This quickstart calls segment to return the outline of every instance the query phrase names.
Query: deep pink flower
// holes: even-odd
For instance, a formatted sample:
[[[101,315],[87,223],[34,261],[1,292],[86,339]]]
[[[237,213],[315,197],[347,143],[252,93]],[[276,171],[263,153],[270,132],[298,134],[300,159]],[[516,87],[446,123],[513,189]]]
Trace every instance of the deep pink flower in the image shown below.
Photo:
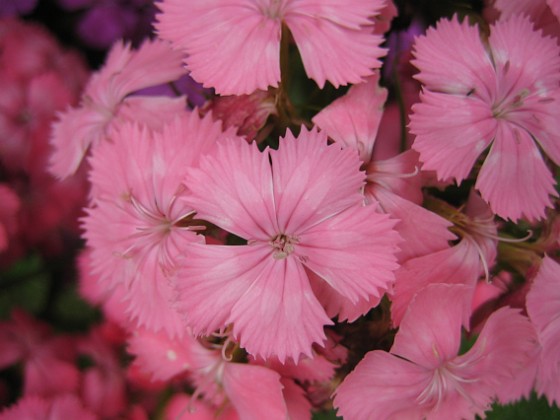
[[[92,412],[85,408],[79,399],[75,395],[67,394],[57,396],[49,399],[35,396],[28,396],[21,399],[14,405],[5,409],[0,412],[0,420],[52,420],[69,419],[94,420],[97,418]]]
[[[338,413],[348,420],[369,418],[382,419],[448,419],[453,418],[474,419],[475,415],[484,416],[501,384],[515,375],[523,365],[527,363],[534,344],[534,332],[527,318],[510,308],[502,308],[491,315],[472,348],[462,355],[458,355],[461,338],[461,326],[464,309],[464,285],[429,285],[415,296],[401,324],[390,353],[378,350],[370,352],[344,380],[336,391],[334,405],[339,409]]]
[[[182,184],[187,169],[196,164],[201,155],[211,149],[218,138],[230,136],[222,132],[220,122],[213,122],[211,114],[201,119],[196,112],[190,113],[184,112],[170,124],[163,127],[163,132],[155,132],[128,123],[115,132],[113,142],[102,142],[94,151],[91,158],[91,176],[93,203],[84,221],[85,237],[91,250],[91,271],[109,289],[124,284],[129,317],[140,324],[152,329],[164,329],[170,334],[179,334],[183,329],[180,317],[170,304],[172,293],[167,277],[175,269],[176,257],[185,252],[189,244],[204,241],[204,237],[195,233],[201,226],[191,222],[194,209],[178,198],[186,193]]]
[[[75,354],[75,349],[73,343],[69,337],[52,335],[48,325],[34,319],[23,311],[16,310],[12,311],[12,320],[0,322],[0,368],[6,368],[16,363],[22,363],[24,372],[23,395],[34,395],[48,397],[59,394],[70,393],[77,390],[79,383],[79,372],[73,361]]]
[[[15,235],[18,230],[17,221],[17,214],[21,205],[19,197],[17,195],[8,185],[0,184],[0,254],[8,248],[10,240]]]
[[[187,180],[190,192],[185,198],[197,212],[197,218],[205,219],[248,241],[246,246],[191,246],[176,279],[178,295],[176,305],[196,334],[208,334],[233,322],[233,335],[249,353],[264,358],[275,355],[283,362],[289,357],[297,361],[301,353],[310,355],[312,342],[322,343],[325,338],[323,326],[332,323],[310,288],[308,272],[313,272],[332,288],[355,304],[362,300],[373,300],[372,305],[377,304],[393,280],[398,236],[392,229],[394,222],[364,204],[361,190],[364,180],[358,157],[351,149],[342,150],[337,145],[327,146],[326,134],[303,130],[297,139],[289,132],[280,142],[279,150],[258,151],[256,145],[232,141],[219,143],[215,154],[203,157],[199,169],[190,170]]]
[[[486,44],[480,36],[478,27],[452,20],[443,20],[416,40],[413,63],[421,72],[416,76],[424,85],[421,101],[414,106],[410,129],[416,136],[413,148],[419,152],[424,170],[436,170],[439,180],[454,178],[458,183],[467,178],[479,156],[489,147],[488,154],[478,174],[476,187],[495,213],[506,219],[517,220],[523,217],[532,220],[545,217],[545,207],[551,206],[550,196],[557,196],[554,186],[555,182],[541,155],[540,147],[556,164],[560,164],[560,124],[557,117],[559,108],[560,52],[555,39],[542,36],[526,17],[516,16],[490,26],[490,35]]]
[[[290,1],[286,0],[220,0],[209,3],[204,0],[166,0],[158,5],[162,11],[155,26],[160,36],[169,40],[188,55],[185,61],[194,79],[209,87],[214,87],[219,94],[230,95],[248,94],[258,89],[266,90],[268,86],[277,87],[280,80],[280,41],[283,23],[289,28],[298,48],[307,74],[322,88],[327,80],[336,87],[350,83],[359,83],[375,69],[381,66],[380,58],[386,51],[379,47],[383,40],[382,36],[374,34],[370,27],[374,16],[378,15],[386,3],[380,0],[330,0],[326,2],[311,0]]]

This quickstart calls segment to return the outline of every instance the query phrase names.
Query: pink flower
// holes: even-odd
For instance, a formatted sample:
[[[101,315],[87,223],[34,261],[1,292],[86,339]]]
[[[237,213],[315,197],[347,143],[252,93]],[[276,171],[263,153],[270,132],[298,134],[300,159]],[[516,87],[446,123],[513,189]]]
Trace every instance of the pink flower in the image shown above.
[[[415,296],[403,320],[390,352],[376,350],[369,353],[344,380],[336,391],[334,405],[339,409],[338,414],[349,420],[366,418],[385,419],[448,419],[452,418],[473,419],[478,415],[483,417],[501,384],[516,374],[527,361],[534,346],[534,332],[527,319],[511,308],[501,308],[490,317],[472,348],[462,355],[458,355],[461,338],[461,327],[464,302],[464,285],[429,285]]]
[[[525,17],[517,16],[505,21],[499,21],[490,27],[491,33],[486,44],[480,37],[478,28],[456,20],[442,20],[416,41],[414,65],[421,71],[416,77],[424,84],[421,101],[413,107],[410,129],[416,136],[413,148],[418,151],[425,170],[435,170],[440,180],[454,178],[458,183],[467,178],[479,156],[490,146],[475,185],[495,213],[506,219],[517,220],[524,217],[530,220],[544,218],[546,207],[551,205],[549,196],[557,196],[554,186],[555,182],[541,155],[540,147],[556,164],[560,164],[560,124],[557,117],[559,108],[560,52],[555,40],[533,30],[531,22]]]
[[[379,14],[385,5],[385,1],[350,0],[331,0],[326,3],[313,0],[290,1],[286,0],[220,0],[210,3],[203,0],[164,0],[159,6],[162,11],[155,26],[160,36],[168,40],[187,54],[185,62],[193,77],[207,87],[214,87],[219,94],[230,95],[248,94],[258,89],[266,90],[268,86],[277,87],[280,80],[280,46],[283,24],[289,29],[299,50],[307,74],[322,88],[327,80],[336,87],[350,83],[359,83],[375,69],[381,66],[380,58],[385,52],[380,46],[383,40],[382,36],[374,34],[370,27],[372,23],[371,18]]]
[[[233,335],[250,354],[263,357],[276,356],[283,362],[288,356],[297,361],[301,352],[310,356],[312,342],[321,343],[325,338],[322,326],[332,324],[310,287],[308,272],[313,272],[332,288],[355,304],[361,300],[372,300],[376,305],[393,280],[398,236],[392,229],[394,222],[363,205],[361,190],[364,180],[357,155],[351,150],[341,150],[337,145],[327,146],[325,134],[303,130],[297,139],[289,132],[280,142],[279,150],[258,151],[256,145],[232,141],[219,143],[215,154],[203,157],[199,169],[192,169],[187,177],[190,194],[185,198],[197,212],[197,217],[208,221],[248,241],[246,246],[191,246],[176,279],[177,297],[176,305],[196,334],[208,334],[233,322]]]
[[[538,393],[546,395],[551,405],[555,402],[560,405],[560,383],[558,379],[560,375],[560,265],[549,256],[545,256],[537,275],[527,296],[526,306],[528,314],[537,331],[540,345],[542,349],[540,355],[535,387]]]
[[[129,317],[142,325],[155,330],[164,329],[171,335],[180,333],[183,329],[179,314],[171,307],[172,290],[166,277],[174,270],[177,256],[185,252],[187,247],[194,242],[203,242],[205,238],[195,233],[202,227],[192,220],[194,209],[178,198],[186,193],[182,184],[187,168],[196,164],[201,155],[211,149],[218,138],[230,136],[223,133],[219,122],[213,122],[211,114],[201,119],[196,112],[190,113],[185,112],[160,132],[153,132],[128,123],[115,132],[114,142],[102,142],[94,151],[91,158],[91,176],[93,204],[84,220],[85,237],[91,250],[91,274],[98,276],[108,290],[124,284],[127,297]]]
[[[185,73],[181,65],[181,54],[173,51],[166,42],[147,40],[136,50],[132,51],[129,45],[117,42],[110,51],[103,68],[92,76],[82,95],[80,106],[68,109],[59,115],[59,120],[53,125],[51,143],[55,149],[51,157],[51,172],[59,178],[65,178],[76,171],[90,146],[95,145],[108,136],[117,123],[129,120],[131,115],[135,118],[149,119],[143,123],[151,123],[152,128],[161,127],[161,122],[167,120],[168,115],[180,112],[185,106],[184,98],[128,97],[134,92],[144,88],[175,80]],[[134,107],[134,112],[127,111],[127,107]],[[147,109],[139,116],[138,109]]]

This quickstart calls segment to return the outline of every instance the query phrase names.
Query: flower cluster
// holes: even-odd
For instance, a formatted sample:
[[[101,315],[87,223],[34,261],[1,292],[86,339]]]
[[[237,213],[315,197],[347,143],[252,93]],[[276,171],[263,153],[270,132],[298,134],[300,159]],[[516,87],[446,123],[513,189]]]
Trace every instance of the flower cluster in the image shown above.
[[[493,1],[471,16],[453,15],[428,24],[412,18],[406,29],[395,27],[400,11],[391,0],[163,0],[158,3],[153,36],[135,45],[122,40],[113,43],[102,66],[85,79],[60,78],[56,71],[45,71],[39,46],[24,61],[22,48],[0,28],[0,62],[7,63],[0,123],[2,174],[26,169],[33,180],[38,166],[47,167],[56,186],[81,178],[85,197],[80,223],[84,244],[76,248],[75,259],[80,297],[99,308],[104,320],[80,335],[53,333],[47,324],[17,310],[0,325],[0,368],[19,366],[23,377],[20,400],[0,413],[0,419],[32,417],[254,419],[310,419],[314,413],[331,409],[346,419],[473,419],[484,416],[494,403],[509,404],[535,393],[560,406],[560,223],[555,172],[560,164],[560,61],[558,1]],[[0,254],[14,246],[19,235],[13,224],[23,202],[9,184],[0,184]],[[36,143],[47,125],[50,129],[49,158]],[[43,108],[59,110],[54,121],[36,123]],[[25,116],[18,104],[23,91],[29,96]],[[43,90],[56,84],[59,101]],[[22,146],[22,131],[33,137]]]

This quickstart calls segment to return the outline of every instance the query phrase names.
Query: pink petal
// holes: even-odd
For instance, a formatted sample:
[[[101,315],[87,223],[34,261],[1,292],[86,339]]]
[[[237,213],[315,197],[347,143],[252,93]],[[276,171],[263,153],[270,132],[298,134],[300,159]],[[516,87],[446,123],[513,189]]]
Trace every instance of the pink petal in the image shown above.
[[[335,392],[334,405],[338,410],[337,415],[350,419],[381,419],[398,418],[414,420],[421,420],[424,416],[423,410],[419,408],[416,400],[429,383],[432,375],[431,371],[408,361],[382,351],[377,350],[368,353],[356,367],[344,380]]]
[[[373,191],[374,196],[377,189],[383,188],[403,198],[421,206],[423,200],[422,187],[422,182],[419,170],[420,165],[418,161],[419,155],[413,150],[408,150],[393,157],[383,160],[375,160],[369,161],[366,169],[368,184],[366,191]]]
[[[345,95],[337,99],[314,116],[312,121],[331,138],[344,147],[350,147],[357,151],[362,161],[366,163],[370,161],[381,118],[383,114],[383,109],[387,96],[387,90],[379,86],[379,71],[372,76],[367,78],[366,82],[352,86]]]
[[[289,420],[308,420],[311,415],[311,404],[306,395],[305,391],[293,380],[286,378],[282,378],[281,382],[283,386],[283,393],[287,408]]]
[[[456,239],[456,237],[448,228],[452,226],[452,223],[425,208],[410,201],[404,199],[383,188],[378,188],[375,193],[375,197],[379,200],[380,206],[392,217],[398,220],[395,229],[403,239],[399,244],[400,251],[396,254],[401,262],[409,259],[437,252],[447,247],[449,241]]]
[[[498,129],[494,143],[481,169],[475,186],[480,192],[484,200],[488,202],[495,213],[503,218],[516,221],[523,217],[532,220],[544,218],[546,207],[552,207],[550,196],[558,196],[554,187],[555,183],[550,171],[545,164],[529,133],[509,123],[499,123]],[[504,185],[509,185],[505,189]]]
[[[411,302],[403,318],[397,335],[391,349],[391,353],[405,358],[429,369],[435,369],[444,361],[452,359],[456,356],[459,349],[461,338],[461,328],[464,318],[464,313],[468,310],[463,295],[469,290],[464,285],[432,284],[427,286],[418,292]]]
[[[275,419],[282,419],[287,418],[287,409],[282,390],[283,387],[280,381],[280,374],[264,367],[254,365],[233,363],[227,363],[224,368],[222,382],[224,390],[229,400],[236,410],[240,418],[257,420],[266,418]]]
[[[160,36],[172,42],[174,47],[188,54],[185,60],[192,77],[206,87],[214,87],[217,93],[224,95],[232,95],[248,94],[258,89],[266,90],[268,86],[277,86],[280,79],[280,45],[281,25],[280,21],[267,16],[268,12],[255,2],[250,0],[240,0],[230,1],[220,0],[210,3],[200,0],[186,2],[178,0],[166,0],[158,5],[162,11],[155,26]]]
[[[528,88],[535,92],[541,99],[549,96],[552,91],[558,90],[560,63],[560,49],[557,44],[557,40],[552,37],[544,37],[540,31],[534,29],[534,25],[528,17],[520,14],[513,16],[506,20],[501,20],[492,25],[489,40],[494,64],[498,78],[499,85],[498,92],[505,92],[512,91],[516,93]]]
[[[181,339],[173,339],[163,332],[156,333],[143,329],[138,329],[129,337],[127,350],[130,354],[135,356],[135,362],[140,368],[143,371],[150,374],[154,380],[167,381],[175,376],[193,368],[193,356],[192,352],[193,348],[201,345],[188,333],[184,334]]]
[[[475,286],[481,272],[480,255],[478,250],[470,241],[462,240],[456,246],[408,260],[396,273],[395,289],[392,298],[391,314],[394,326],[398,326],[415,295],[425,287],[431,284],[461,284],[467,286],[464,295],[464,312],[462,317],[465,328],[469,326],[470,309]]]
[[[127,121],[139,122],[147,126],[153,130],[160,131],[166,123],[173,121],[174,117],[178,116],[186,112],[186,98],[183,96],[177,97],[155,96],[144,96],[136,95],[125,98],[119,107],[116,115],[116,119],[112,125],[116,126],[121,123]]]
[[[52,124],[51,144],[55,148],[51,156],[49,170],[56,176],[61,179],[65,178],[76,172],[91,144],[97,143],[105,136],[106,116],[88,108],[71,108],[58,115],[58,121]]]
[[[176,305],[186,316],[186,320],[196,334],[209,334],[233,321],[233,334],[250,354],[266,357],[276,355],[283,362],[288,356],[297,361],[301,352],[310,355],[312,342],[322,343],[325,338],[322,326],[332,324],[311,291],[308,278],[300,264],[291,257],[280,260],[272,258],[270,247],[266,244],[256,243],[248,246],[192,246],[176,279],[177,297]]]
[[[240,138],[219,142],[214,153],[201,158],[200,163],[200,169],[190,170],[185,182],[189,189],[189,196],[184,198],[192,208],[196,209],[198,218],[207,220],[230,232],[248,240],[259,239],[267,242],[278,233],[273,195],[273,188],[268,154],[259,152],[256,144],[250,144]]]
[[[173,283],[177,293],[175,305],[179,311],[186,314],[185,320],[196,335],[207,335],[224,326],[233,307],[249,288],[262,269],[262,262],[270,257],[270,249],[260,244],[252,246],[191,246],[187,255],[173,279]]]
[[[364,174],[359,170],[360,162],[356,153],[350,149],[342,149],[336,144],[327,147],[326,133],[314,130],[308,131],[304,127],[296,139],[289,130],[280,143],[279,150],[270,150],[274,190],[274,200],[277,211],[278,225],[281,232],[288,234],[296,234],[338,213],[352,205],[362,202],[361,190],[364,180]]]
[[[332,321],[327,316],[311,290],[308,277],[299,261],[289,257],[282,260],[275,260],[270,257],[261,263],[260,272],[254,276],[254,281],[232,309],[228,322],[234,322],[234,334],[239,340],[241,345],[251,354],[266,358],[275,354],[282,363],[289,357],[296,363],[301,354],[312,357],[311,346],[314,342],[322,345],[326,337],[323,330],[323,325],[332,325]]]
[[[334,217],[327,219],[298,235],[299,242],[296,246],[295,252],[307,267],[321,278],[340,294],[355,303],[362,299],[368,301],[371,297],[377,304],[387,289],[391,287],[394,280],[394,271],[397,267],[395,255],[400,238],[393,228],[395,222],[386,215],[377,213],[372,206],[353,206]]]
[[[495,136],[497,123],[492,117],[490,105],[479,98],[474,96],[452,95],[424,90],[421,96],[421,101],[413,106],[413,113],[410,117],[410,130],[416,137],[412,147],[419,152],[423,170],[436,170],[439,180],[454,178],[459,183],[468,176],[477,159],[487,147]]]
[[[436,27],[430,27],[424,35],[416,38],[413,53],[415,57],[411,62],[421,71],[415,77],[425,85],[430,91],[454,94],[467,95],[474,89],[478,96],[487,100],[492,97],[492,89],[495,76],[491,60],[486,51],[481,41],[478,26],[469,26],[468,19],[464,19],[461,24],[455,16],[452,20],[442,19],[437,23]],[[431,115],[437,117],[437,113]],[[461,44],[461,48],[456,47]]]
[[[182,54],[172,49],[169,43],[156,38],[152,40],[147,38],[136,50],[132,50],[130,45],[120,42],[116,42],[109,52],[104,65],[90,80],[84,94],[92,99],[94,103],[111,108],[120,102],[129,94],[144,88],[176,80],[186,72],[182,66]]]
[[[463,387],[474,403],[480,407],[487,407],[503,382],[511,380],[530,362],[530,358],[534,353],[536,342],[535,332],[528,319],[520,314],[518,310],[507,307],[503,307],[494,312],[488,319],[474,345],[466,354],[457,357],[454,363],[457,367],[456,373],[463,377],[476,378],[476,381],[466,382]]]
[[[310,279],[313,292],[323,307],[330,318],[338,317],[339,322],[345,321],[352,322],[361,316],[365,314],[379,303],[379,297],[373,295],[367,299],[360,298],[359,300],[354,302],[347,297],[339,293],[320,277],[314,273],[308,270],[308,275]]]
[[[382,36],[374,34],[365,27],[357,26],[369,23],[366,19],[378,13],[383,5],[383,2],[368,2],[361,0],[354,0],[350,3],[331,2],[327,3],[327,7],[321,2],[314,0],[306,0],[293,5],[287,2],[285,17],[285,22],[292,34],[301,56],[307,75],[316,82],[321,89],[327,80],[337,87],[351,83],[358,83],[363,82],[365,77],[373,74],[373,68],[379,68],[381,64],[380,58],[386,54],[386,50],[379,46],[384,41]]]

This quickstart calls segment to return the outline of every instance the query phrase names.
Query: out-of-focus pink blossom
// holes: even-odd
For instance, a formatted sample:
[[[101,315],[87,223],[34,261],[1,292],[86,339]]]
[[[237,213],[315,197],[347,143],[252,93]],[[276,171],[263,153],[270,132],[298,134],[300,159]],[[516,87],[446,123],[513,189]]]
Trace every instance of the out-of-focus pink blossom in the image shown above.
[[[143,119],[142,124],[149,124],[154,129],[161,128],[162,124],[185,107],[184,99],[178,98],[143,96],[129,96],[135,92],[144,88],[175,80],[184,74],[181,62],[181,54],[173,51],[167,43],[159,40],[147,40],[135,51],[128,45],[118,41],[110,51],[103,67],[92,76],[82,95],[80,106],[68,109],[59,115],[58,121],[53,125],[51,143],[54,149],[50,162],[50,171],[61,179],[74,173],[78,168],[90,146],[98,144],[109,137],[112,130],[124,121]]]
[[[48,325],[38,321],[22,311],[13,310],[11,320],[0,322],[0,368],[6,368],[18,362],[23,364],[24,373],[23,396],[33,395],[49,397],[59,394],[75,392],[79,384],[79,371],[73,362],[75,355],[75,347],[70,337],[60,336],[53,336]]]
[[[21,204],[17,194],[8,186],[0,183],[0,253],[6,250],[8,247],[10,239],[16,235],[14,234],[18,231],[17,218],[17,214]]]
[[[52,420],[69,419],[92,420],[98,419],[96,415],[83,406],[82,402],[74,395],[68,394],[56,396],[49,398],[34,396],[27,396],[19,400],[16,404],[1,411],[0,416],[0,420]]]

